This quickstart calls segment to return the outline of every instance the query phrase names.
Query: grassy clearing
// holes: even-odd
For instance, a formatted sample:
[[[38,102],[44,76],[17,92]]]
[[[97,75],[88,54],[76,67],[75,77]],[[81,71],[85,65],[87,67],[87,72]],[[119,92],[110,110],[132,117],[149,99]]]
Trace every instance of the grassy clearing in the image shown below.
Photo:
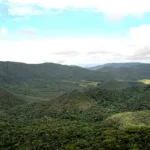
[[[99,82],[94,82],[83,80],[82,80],[79,82],[80,86],[85,87],[92,86],[96,87]]]
[[[66,82],[74,84],[78,84],[82,87],[85,87],[92,86],[96,87],[99,82],[94,82],[83,80],[79,81],[76,81],[78,82],[72,81],[64,81],[62,82]]]
[[[150,127],[150,111],[147,110],[145,111],[129,112],[121,113],[113,115],[107,118],[103,123],[106,127],[107,126],[112,127],[120,129],[122,129],[134,127],[140,127],[144,126],[146,127]]]
[[[96,87],[98,83],[99,82],[83,82],[79,83],[81,85],[79,86],[85,87],[92,86]]]
[[[145,84],[150,84],[150,79],[144,79],[142,80],[138,80],[138,82],[141,82]]]

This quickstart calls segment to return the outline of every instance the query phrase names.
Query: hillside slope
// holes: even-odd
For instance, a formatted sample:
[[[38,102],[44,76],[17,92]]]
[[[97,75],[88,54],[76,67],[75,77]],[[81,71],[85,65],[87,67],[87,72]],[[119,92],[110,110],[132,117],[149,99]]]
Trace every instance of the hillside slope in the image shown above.
[[[93,66],[95,67],[91,67],[88,69],[94,70],[98,70],[106,67],[113,68],[120,68],[124,67],[131,68],[135,66],[137,66],[143,63],[133,62],[129,63],[131,62],[127,63],[107,63],[103,65]]]
[[[110,80],[111,81],[107,81],[103,83],[100,83],[99,86],[100,87],[104,89],[113,90],[119,90],[128,88],[132,87],[136,87],[137,86],[138,87],[146,85],[145,84],[140,82],[128,81],[124,81]]]
[[[27,81],[28,79],[32,80],[31,79],[35,80],[36,79],[55,80],[66,80],[64,79],[71,80],[81,80],[85,79],[88,80],[93,79],[93,72],[87,69],[82,68],[77,66],[71,66],[56,64],[52,63],[34,64],[30,64],[11,62],[0,62],[0,82],[3,83],[18,83]]]
[[[18,116],[26,116],[26,118],[30,119],[41,118],[45,116],[53,117],[58,118],[69,118],[75,120],[82,120],[98,121],[102,120],[108,116],[109,115],[117,113],[124,112],[146,110],[150,110],[150,86],[145,86],[147,87],[136,87],[118,91],[114,90],[106,90],[99,88],[90,89],[84,92],[73,91],[73,92],[66,94],[64,94],[61,96],[52,100],[34,103],[12,109],[10,112],[10,115]]]
[[[150,127],[150,111],[148,110],[144,110],[146,111],[129,112],[126,112],[113,115],[109,117],[103,121],[102,126],[106,128],[121,129],[121,130],[123,129],[137,127]]]
[[[13,94],[4,89],[0,88],[0,110],[4,110],[12,108],[20,105],[24,105],[25,103],[25,101],[24,101]]]
[[[1,85],[19,84],[26,83],[26,84],[33,83],[35,86],[38,81],[43,81],[39,83],[50,81],[57,82],[62,82],[62,80],[73,81],[79,81],[83,80],[92,81],[98,81],[98,82],[102,81],[115,80],[113,79],[120,80],[131,80],[135,81],[145,79],[149,79],[150,77],[150,64],[142,64],[132,65],[129,67],[122,66],[120,67],[110,67],[112,66],[107,67],[103,67],[102,69],[94,71],[76,66],[70,66],[51,63],[37,64],[29,64],[10,62],[0,62],[0,81]]]

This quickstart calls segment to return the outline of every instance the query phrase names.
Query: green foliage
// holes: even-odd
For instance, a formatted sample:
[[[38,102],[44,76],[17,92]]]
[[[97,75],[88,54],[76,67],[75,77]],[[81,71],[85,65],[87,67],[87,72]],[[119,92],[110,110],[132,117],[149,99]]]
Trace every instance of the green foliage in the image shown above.
[[[25,101],[24,101],[11,93],[4,89],[0,88],[0,110],[4,110],[12,108],[18,105],[22,105],[25,104]]]
[[[150,141],[150,124],[149,119],[150,115],[150,111],[145,109],[149,109],[149,102],[147,99],[150,95],[150,90],[149,85],[145,87],[133,88],[118,91],[114,90],[110,91],[98,88],[88,90],[83,92],[75,91],[61,95],[60,97],[47,101],[43,101],[34,103],[22,104],[17,105],[12,108],[7,109],[0,112],[0,117],[1,121],[0,126],[0,139],[1,137],[0,145],[1,149],[19,149],[25,150],[30,149],[52,149],[63,150],[61,149],[70,150],[79,149],[92,150],[119,150],[138,149],[138,150],[150,148],[149,139]],[[142,104],[143,111],[137,111]],[[129,112],[121,113],[121,112],[133,110],[137,112]],[[6,96],[4,100],[8,100]]]
[[[132,87],[135,87],[144,86],[144,83],[139,82],[127,81],[113,80],[109,81],[108,81],[98,85],[100,86],[100,87],[104,89],[113,90],[120,90]]]
[[[103,121],[102,126],[104,126],[108,128],[121,129],[121,130],[126,128],[139,127],[150,127],[150,119],[149,121],[150,115],[150,111],[147,110],[145,111],[129,112],[121,113],[113,115],[109,117]]]
[[[98,125],[94,125],[90,123],[86,123],[77,121],[61,120],[48,118],[44,118],[39,120],[35,120],[31,122],[26,123],[20,122],[15,122],[15,126],[13,121],[5,122],[0,124],[0,132],[1,138],[0,145],[1,149],[24,149],[22,150],[31,149],[35,150],[40,149],[53,149],[51,150],[59,149],[57,150],[65,149],[69,150],[80,149],[78,150],[85,149],[83,150],[92,149],[97,150],[101,149],[108,150],[113,150],[113,149],[117,150],[140,149],[138,150],[144,149],[148,150],[150,147],[149,141],[150,139],[150,128],[130,128],[126,130],[100,129]]]

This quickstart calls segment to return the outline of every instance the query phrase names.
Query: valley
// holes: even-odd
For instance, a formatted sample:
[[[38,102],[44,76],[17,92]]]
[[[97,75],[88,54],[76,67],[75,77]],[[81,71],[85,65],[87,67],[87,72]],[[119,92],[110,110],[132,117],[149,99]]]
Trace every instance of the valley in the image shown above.
[[[149,139],[150,141],[150,86],[149,82],[150,78],[150,64],[117,64],[109,66],[105,65],[99,69],[93,70],[76,66],[69,66],[49,63],[32,65],[34,64],[29,64],[9,62],[0,62],[0,139],[0,149],[5,150],[42,150],[98,150],[139,150],[143,149],[146,150],[150,149]]]

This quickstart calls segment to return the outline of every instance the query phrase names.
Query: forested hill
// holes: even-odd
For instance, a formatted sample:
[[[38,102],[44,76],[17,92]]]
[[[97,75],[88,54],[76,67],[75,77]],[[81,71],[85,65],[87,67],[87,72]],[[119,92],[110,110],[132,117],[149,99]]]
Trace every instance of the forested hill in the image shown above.
[[[145,79],[149,79],[150,77],[150,64],[146,63],[109,63],[107,64],[106,64],[89,68],[90,70],[94,70],[103,77],[104,75],[108,75],[109,74],[109,78],[114,79],[131,80]]]
[[[15,95],[12,93],[11,93],[4,89],[0,88],[0,110],[5,110],[15,107],[19,105],[23,105],[27,103],[23,100],[19,98]]]
[[[142,79],[149,79],[150,77],[150,64],[144,64],[140,63],[142,64],[132,64],[123,66],[119,65],[122,67],[112,67],[110,66],[101,68],[100,70],[96,70],[97,73],[98,71],[98,74],[105,75],[103,74],[108,75],[109,73],[109,77],[112,79],[122,80],[135,81]]]
[[[108,63],[101,65],[90,67],[87,69],[95,70],[99,70],[106,67],[115,68],[119,68],[123,67],[130,68],[138,66],[144,64],[142,63],[134,62],[131,62],[127,63]]]
[[[17,82],[15,83],[22,81],[34,78],[35,79],[53,79],[60,80],[64,79],[71,80],[81,80],[83,79],[88,80],[96,78],[92,76],[95,74],[91,71],[87,69],[82,68],[77,66],[71,66],[56,64],[52,63],[34,64],[17,63],[13,62],[0,62],[0,81],[1,83],[8,82]]]

